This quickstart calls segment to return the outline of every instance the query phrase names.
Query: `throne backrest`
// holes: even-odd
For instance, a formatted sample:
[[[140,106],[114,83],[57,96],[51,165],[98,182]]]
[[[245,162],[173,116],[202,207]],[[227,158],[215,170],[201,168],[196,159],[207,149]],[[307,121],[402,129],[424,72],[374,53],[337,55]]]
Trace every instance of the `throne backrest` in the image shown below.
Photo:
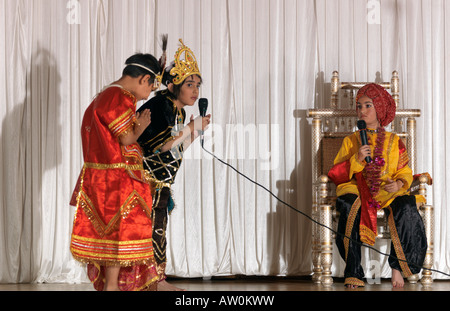
[[[331,89],[330,108],[316,109],[309,109],[307,115],[312,118],[312,172],[313,184],[316,184],[318,180],[321,176],[326,175],[333,165],[334,158],[338,152],[344,138],[352,133],[356,130],[356,125],[357,117],[354,99],[358,89],[370,82],[340,82],[338,71],[334,71],[331,80]],[[397,110],[395,120],[385,129],[397,134],[403,141],[407,149],[410,160],[409,164],[414,173],[416,170],[416,118],[420,116],[420,109],[399,109],[399,80],[398,73],[394,71],[390,82],[381,82],[379,84],[389,91],[393,97],[397,105]],[[343,99],[347,99],[347,103],[343,103]]]

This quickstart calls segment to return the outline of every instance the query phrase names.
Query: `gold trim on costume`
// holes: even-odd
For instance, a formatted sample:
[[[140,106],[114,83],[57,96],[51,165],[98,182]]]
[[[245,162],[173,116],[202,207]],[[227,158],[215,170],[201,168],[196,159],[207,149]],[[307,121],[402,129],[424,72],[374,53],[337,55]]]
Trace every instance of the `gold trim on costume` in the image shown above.
[[[167,93],[165,89],[162,94],[164,97],[172,103],[172,111],[176,116],[175,125],[168,125],[166,129],[156,135],[152,138],[142,144],[143,147],[151,146],[151,152],[152,154],[159,152],[162,147],[167,143],[175,139],[177,137],[173,135],[173,130],[176,125],[180,124],[184,124],[185,120],[185,116],[183,115],[184,109],[178,109],[176,105],[170,97],[166,95]]]
[[[89,219],[95,230],[101,237],[106,236],[110,234],[115,230],[117,225],[120,218],[125,219],[128,215],[136,206],[140,206],[149,218],[151,219],[151,210],[148,206],[144,199],[140,196],[138,192],[135,190],[130,194],[122,205],[117,212],[107,224],[104,223],[100,216],[99,216],[95,207],[91,200],[83,190],[80,190],[80,197],[77,205],[81,207],[86,215]]]
[[[361,206],[361,201],[359,195],[354,202],[349,213],[347,220],[345,235],[346,237],[350,237],[351,235],[357,214]],[[345,251],[345,261],[347,261],[347,257],[348,253],[349,245],[350,240],[348,238],[344,238],[344,242],[343,240]]]
[[[128,110],[116,119],[109,124],[108,127],[115,136],[119,136],[122,133],[128,130],[134,125],[135,121],[134,112],[130,109],[128,109]]]
[[[88,263],[93,262],[118,262],[122,265],[129,265],[136,262],[148,263],[153,261],[153,249],[152,238],[148,239],[131,241],[121,241],[86,238],[73,234],[71,240],[71,244],[70,248],[73,255],[77,260]]]
[[[117,169],[136,170],[143,170],[143,165],[141,164],[136,164],[116,163],[107,164],[86,162],[84,165],[86,168],[97,169]]]
[[[364,225],[360,225],[360,235],[365,238],[367,242],[365,243],[372,245],[375,243],[376,235],[377,237],[377,232],[373,232],[371,229]],[[376,227],[375,229],[377,229]]]
[[[146,177],[146,181],[147,181],[152,184],[152,186],[156,189],[161,189],[167,187],[167,188],[171,188],[172,185],[173,184],[161,181],[160,181],[150,176],[150,174],[147,174]]]
[[[400,266],[405,277],[409,277],[409,276],[413,275],[406,261],[406,257],[403,251],[398,234],[395,223],[393,215],[392,207],[390,205],[388,208],[390,212],[388,219],[388,223],[390,231],[391,240],[395,250]]]
[[[147,165],[145,170],[149,173],[150,178],[155,180],[155,183],[158,184],[164,185],[164,183],[173,183],[176,174],[181,164],[182,158],[182,152],[175,148],[168,151],[161,153],[156,153],[149,156],[143,158],[143,162]],[[163,157],[167,160],[171,162],[164,162]]]
[[[151,238],[147,239],[137,240],[123,241],[109,240],[90,238],[74,235],[72,236],[77,239],[77,240],[89,242],[96,242],[112,244],[117,245],[124,247],[134,244],[145,243],[149,243],[150,240],[151,242]]]
[[[381,172],[380,177],[381,178],[386,175],[389,174],[390,158],[391,151],[393,146],[394,139],[397,136],[391,133],[388,143],[387,148],[386,158],[385,161],[386,165],[385,170]]]
[[[85,171],[85,166],[83,166],[82,169],[80,176],[80,184],[76,198],[76,211],[74,217],[73,223],[74,225],[77,217],[77,216],[79,204],[81,196],[81,194],[83,187]]]
[[[364,287],[365,285],[364,281],[361,280],[354,277],[348,277],[350,278],[345,278],[344,285],[355,285],[360,287]]]
[[[158,282],[165,280],[166,278],[165,272],[166,268],[166,263],[161,263],[163,264],[156,264],[156,269],[158,276]]]

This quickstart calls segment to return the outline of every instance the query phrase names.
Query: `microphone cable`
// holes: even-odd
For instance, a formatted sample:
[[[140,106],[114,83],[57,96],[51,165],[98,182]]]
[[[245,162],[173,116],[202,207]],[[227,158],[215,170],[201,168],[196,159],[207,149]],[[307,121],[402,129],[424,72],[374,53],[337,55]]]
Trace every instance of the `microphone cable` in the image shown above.
[[[339,235],[344,238],[347,238],[348,240],[361,246],[372,250],[381,255],[406,263],[410,266],[437,273],[450,277],[450,274],[434,269],[430,268],[426,268],[417,264],[409,262],[406,260],[397,258],[397,257],[390,254],[384,253],[371,246],[356,240],[325,225],[317,221],[310,216],[277,197],[273,192],[263,185],[253,180],[249,177],[239,171],[234,167],[228,163],[218,157],[208,150],[201,144],[202,149],[207,153],[217,160],[223,164],[227,166],[240,175],[252,183],[258,186],[263,189],[267,192],[273,197],[281,203],[288,207],[294,211],[302,215],[314,223],[325,228],[329,230],[333,233]]]

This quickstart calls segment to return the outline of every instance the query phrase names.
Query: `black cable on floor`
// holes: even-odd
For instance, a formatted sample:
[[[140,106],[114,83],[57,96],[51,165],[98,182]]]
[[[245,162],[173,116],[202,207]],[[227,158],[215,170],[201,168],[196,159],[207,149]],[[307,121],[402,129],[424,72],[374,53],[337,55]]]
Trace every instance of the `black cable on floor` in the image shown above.
[[[201,144],[203,150],[209,154],[214,158],[223,164],[227,166],[243,177],[245,178],[254,184],[260,187],[266,191],[281,203],[285,205],[294,211],[302,215],[307,218],[314,223],[327,229],[336,234],[348,239],[353,242],[359,245],[370,249],[384,256],[389,257],[393,259],[407,263],[409,266],[413,266],[419,268],[444,275],[450,277],[450,274],[434,269],[424,267],[407,261],[396,257],[390,254],[384,253],[378,250],[371,246],[355,240],[349,237],[344,234],[340,233],[325,225],[315,220],[310,216],[299,210],[295,208],[286,202],[277,197],[274,193],[264,186],[253,180],[233,167],[233,166],[219,158],[211,152],[204,148],[203,144]]]

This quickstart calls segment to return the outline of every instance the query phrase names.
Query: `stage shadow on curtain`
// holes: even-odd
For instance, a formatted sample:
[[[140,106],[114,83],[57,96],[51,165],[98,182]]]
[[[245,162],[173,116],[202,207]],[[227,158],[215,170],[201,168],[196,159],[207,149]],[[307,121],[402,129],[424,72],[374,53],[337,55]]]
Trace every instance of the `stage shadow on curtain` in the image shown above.
[[[270,275],[280,274],[290,276],[300,276],[309,275],[311,271],[311,235],[312,225],[310,220],[300,213],[290,208],[281,202],[277,202],[276,211],[267,215],[268,221],[268,248],[271,252],[270,259]],[[298,120],[299,132],[296,151],[300,153],[295,157],[300,160],[290,174],[289,180],[278,180],[276,184],[278,197],[306,215],[311,216],[312,197],[311,144],[311,125],[307,118],[307,109],[295,109],[292,116]],[[323,71],[316,75],[314,105],[323,108],[328,101],[325,94],[329,94],[330,83],[325,83]]]
[[[55,173],[49,178],[45,178],[45,173],[57,167],[61,162],[61,140],[60,109],[61,97],[59,93],[61,78],[57,68],[55,59],[51,53],[37,44],[35,51],[32,55],[29,68],[25,75],[15,81],[14,87],[25,86],[23,96],[17,99],[22,102],[13,105],[12,109],[8,111],[2,121],[2,130],[0,140],[3,146],[2,165],[2,180],[4,195],[2,208],[3,214],[0,219],[4,232],[3,240],[0,244],[0,250],[4,255],[2,261],[2,270],[0,282],[20,283],[33,282],[46,264],[51,265],[53,258],[46,258],[44,243],[55,243],[56,224],[54,220],[56,212],[56,201],[58,181]],[[43,236],[43,231],[52,232],[53,237]],[[11,72],[9,77],[13,80],[15,75],[20,76],[18,72]]]
[[[302,215],[281,202],[278,201],[276,205],[276,212],[268,214],[268,234],[269,248],[272,252],[271,254],[270,275],[276,275],[296,276],[308,274],[309,269],[310,256],[311,242],[311,225],[307,218]],[[310,189],[304,186],[311,180],[311,162],[309,154],[310,150],[308,146],[310,143],[310,129],[306,117],[306,110],[296,111],[300,116],[295,116],[300,119],[299,124],[302,135],[302,140],[297,143],[300,145],[296,150],[300,150],[300,160],[290,174],[289,180],[279,180],[276,182],[277,192],[277,197],[303,213],[310,215],[311,213],[310,209],[312,197]]]

